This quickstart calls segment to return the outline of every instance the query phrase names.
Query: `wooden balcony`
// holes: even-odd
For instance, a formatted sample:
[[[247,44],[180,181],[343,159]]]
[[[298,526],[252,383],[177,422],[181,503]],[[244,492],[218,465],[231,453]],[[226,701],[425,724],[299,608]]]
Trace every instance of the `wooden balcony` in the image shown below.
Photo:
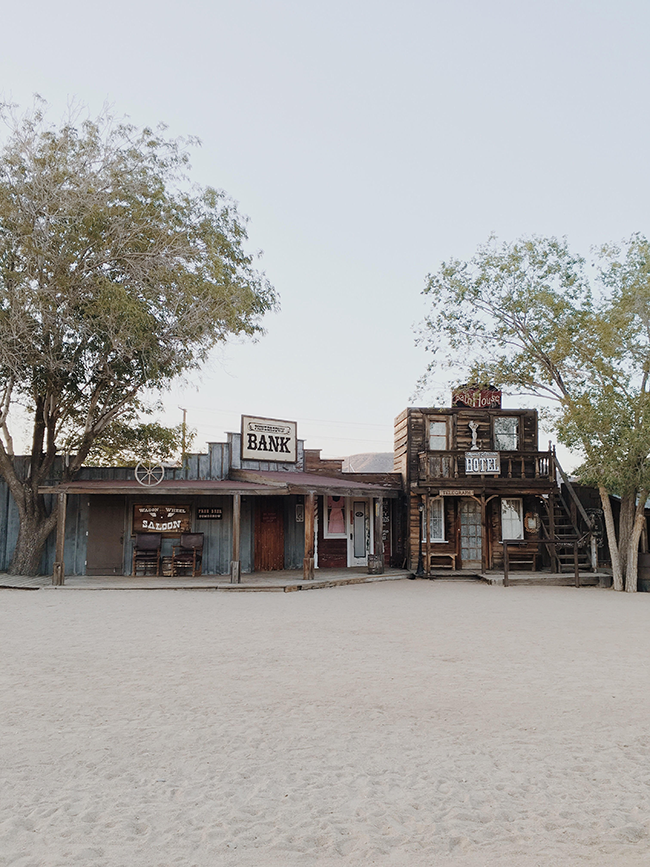
[[[465,451],[427,451],[419,453],[419,482],[432,483],[442,480],[459,479],[475,480],[482,479],[515,479],[555,481],[555,465],[553,452],[499,452],[500,472],[480,474],[466,472]]]

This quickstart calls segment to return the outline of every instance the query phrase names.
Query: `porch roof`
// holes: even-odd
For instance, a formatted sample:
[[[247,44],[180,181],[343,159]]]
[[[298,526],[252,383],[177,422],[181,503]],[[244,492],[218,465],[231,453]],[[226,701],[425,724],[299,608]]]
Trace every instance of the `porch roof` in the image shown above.
[[[398,497],[397,489],[376,484],[364,483],[339,477],[329,477],[316,474],[238,470],[231,473],[238,478],[219,480],[165,480],[154,486],[143,486],[134,479],[127,480],[83,479],[38,488],[41,494],[88,494],[150,496],[173,496],[182,495],[205,496],[232,495],[236,494],[256,496],[303,494],[309,493],[348,496]]]

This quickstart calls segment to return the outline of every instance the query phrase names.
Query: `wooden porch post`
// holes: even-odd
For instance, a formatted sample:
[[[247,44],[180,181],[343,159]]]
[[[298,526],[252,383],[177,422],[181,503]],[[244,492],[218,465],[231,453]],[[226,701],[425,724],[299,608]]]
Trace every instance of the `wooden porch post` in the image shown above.
[[[549,522],[549,533],[551,545],[550,544],[551,566],[552,571],[561,572],[560,562],[558,557],[555,543],[556,539],[555,514],[555,496],[553,490],[549,494],[548,506]]]
[[[64,554],[66,519],[67,493],[61,492],[58,495],[58,512],[56,542],[55,559],[53,569],[52,584],[55,586],[63,586],[65,577]]]
[[[369,574],[383,574],[384,570],[383,522],[383,495],[373,499],[374,507],[373,539],[374,543],[374,553],[368,556],[368,570]]]
[[[482,493],[480,502],[481,510],[481,529],[482,545],[481,564],[482,572],[486,572],[489,567],[489,553],[488,549],[489,541],[489,536],[487,524],[487,505],[485,495],[486,494]]]
[[[240,541],[241,533],[241,494],[233,494],[232,555],[230,573],[230,584],[236,584],[241,583]]]
[[[304,496],[304,529],[305,535],[303,569],[303,578],[306,580],[314,580],[314,539],[315,517],[315,493],[311,491]]]

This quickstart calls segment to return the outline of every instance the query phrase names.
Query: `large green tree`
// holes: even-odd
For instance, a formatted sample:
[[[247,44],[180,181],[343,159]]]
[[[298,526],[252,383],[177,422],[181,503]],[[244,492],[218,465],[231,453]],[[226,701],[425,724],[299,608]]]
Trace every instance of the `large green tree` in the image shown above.
[[[605,517],[616,589],[636,590],[639,540],[644,520],[644,505],[650,489],[650,244],[638,234],[620,247],[608,246],[599,250],[590,264],[570,250],[565,240],[533,237],[502,245],[493,238],[468,261],[450,260],[428,277],[425,292],[432,305],[419,333],[422,341],[434,356],[424,381],[442,366],[462,372],[462,377],[481,383],[495,383],[514,392],[549,399],[556,409],[551,415],[560,440],[583,454],[583,462],[577,473],[583,481],[598,486]],[[621,512],[617,534],[609,494],[621,496]]]
[[[50,475],[63,442],[73,452],[62,468],[62,482],[74,477],[95,444],[146,389],[163,389],[172,379],[202,364],[215,344],[234,334],[255,335],[261,331],[261,317],[278,304],[272,287],[245,250],[246,226],[232,201],[222,192],[189,184],[187,142],[167,138],[163,130],[141,129],[105,117],[51,125],[40,105],[21,117],[5,110],[7,136],[0,157],[0,472],[10,489],[20,517],[19,535],[10,569],[17,574],[36,574],[45,541],[56,525],[56,511],[49,512],[39,489]],[[32,427],[30,459],[25,472],[19,472],[13,459],[12,422],[16,412],[27,413]]]

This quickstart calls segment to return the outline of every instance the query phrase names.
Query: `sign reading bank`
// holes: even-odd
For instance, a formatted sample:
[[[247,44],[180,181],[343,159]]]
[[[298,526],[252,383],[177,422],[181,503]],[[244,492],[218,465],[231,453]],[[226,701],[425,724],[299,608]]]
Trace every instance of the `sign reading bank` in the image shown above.
[[[287,462],[297,462],[297,422],[242,416],[242,459]]]

